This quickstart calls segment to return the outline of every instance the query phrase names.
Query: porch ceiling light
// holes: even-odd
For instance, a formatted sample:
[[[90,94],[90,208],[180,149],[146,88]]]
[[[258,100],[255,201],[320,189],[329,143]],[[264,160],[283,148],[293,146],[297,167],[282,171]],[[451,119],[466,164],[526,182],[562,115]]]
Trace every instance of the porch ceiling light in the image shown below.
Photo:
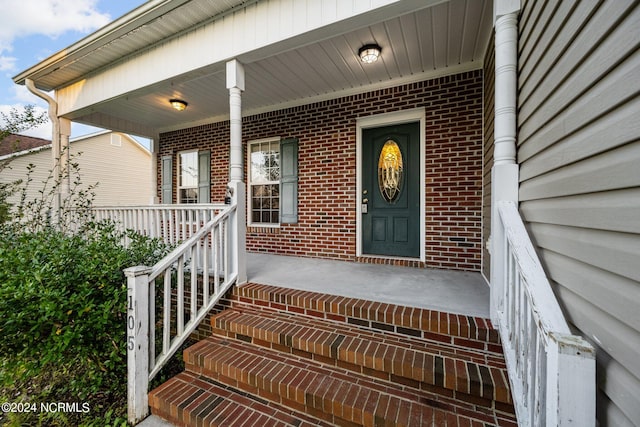
[[[185,110],[188,104],[184,101],[179,99],[170,99],[169,102],[173,108],[177,110],[177,111],[181,111]]]
[[[361,47],[358,52],[360,58],[363,62],[368,63],[372,63],[378,60],[381,52],[381,47],[376,44],[368,44]]]

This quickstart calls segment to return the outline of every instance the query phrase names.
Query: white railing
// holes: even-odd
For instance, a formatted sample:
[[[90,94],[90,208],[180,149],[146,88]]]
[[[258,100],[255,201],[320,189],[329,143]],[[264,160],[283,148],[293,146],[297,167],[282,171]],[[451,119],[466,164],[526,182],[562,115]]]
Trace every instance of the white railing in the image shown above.
[[[128,284],[127,334],[128,356],[128,411],[130,423],[135,424],[148,415],[148,384],[166,362],[179,348],[238,277],[237,241],[233,231],[237,226],[238,216],[237,205],[221,205],[220,212],[171,252],[168,256],[152,267],[138,266],[125,270]]]
[[[502,271],[497,275],[502,283],[492,283],[492,297],[504,350],[519,426],[595,426],[595,353],[593,347],[579,336],[572,335],[524,226],[515,202],[498,202],[498,210],[500,218],[497,222],[500,229],[493,231],[493,236],[500,239],[493,244],[502,245],[491,256],[501,256]]]
[[[223,204],[191,204],[173,205],[126,206],[117,206],[97,207],[91,208],[97,221],[109,219],[114,221],[120,230],[134,230],[140,234],[155,238],[159,238],[168,244],[173,245],[189,238],[227,206]]]

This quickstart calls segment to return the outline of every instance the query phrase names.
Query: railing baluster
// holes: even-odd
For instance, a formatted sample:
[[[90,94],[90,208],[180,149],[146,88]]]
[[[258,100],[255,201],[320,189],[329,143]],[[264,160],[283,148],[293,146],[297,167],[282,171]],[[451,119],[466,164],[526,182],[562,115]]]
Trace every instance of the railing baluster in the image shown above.
[[[149,366],[151,367],[155,366],[156,358],[156,290],[156,284],[154,279],[149,285],[149,362]]]
[[[512,286],[514,282],[513,277],[514,272],[513,257],[510,251],[506,250],[505,253],[506,262],[505,263],[505,271],[504,276],[506,280],[506,286],[504,286],[504,297],[503,301],[504,307],[504,311],[506,314],[510,326],[513,321],[513,294],[514,292]],[[505,245],[508,249],[508,240]],[[506,232],[505,234],[505,240],[506,238]]]
[[[138,214],[139,216],[139,210],[134,208],[132,210],[132,226],[131,228],[135,230],[141,230],[140,224],[139,223],[139,219]]]
[[[545,419],[546,408],[545,403],[546,391],[544,379],[546,378],[546,360],[547,360],[544,341],[540,335],[540,331],[537,330],[537,343],[536,355],[537,363],[535,383],[536,398],[535,396],[536,404],[534,410],[534,425],[539,426],[546,426],[546,417]]]
[[[164,278],[164,292],[163,297],[164,301],[163,308],[163,353],[168,353],[170,345],[170,341],[171,299],[171,281],[172,269],[170,268],[165,271]]]
[[[159,212],[157,209],[153,209],[150,211],[152,218],[152,222],[154,226],[154,233],[153,237],[156,238],[160,238],[162,237],[160,229],[160,219]]]
[[[197,312],[197,274],[193,274],[196,270],[196,260],[192,258],[191,263],[191,273],[190,290],[191,294],[190,311],[190,323],[196,318]]]
[[[220,264],[219,260],[220,248],[220,226],[217,226],[212,230],[213,234],[212,248],[213,266],[213,273],[214,287],[216,294],[218,293],[220,276]]]
[[[184,330],[184,264],[185,264],[183,259],[178,261],[177,270],[177,323],[176,327],[177,335],[182,335]],[[192,270],[190,274],[194,274]]]
[[[168,212],[169,218],[169,223],[168,221],[169,229],[170,241],[171,245],[176,243],[175,232],[174,227],[175,229],[174,218],[174,217],[176,213],[174,211],[170,211]]]
[[[535,399],[536,393],[535,389],[536,385],[535,381],[538,364],[537,357],[538,357],[537,350],[538,343],[537,340],[537,330],[534,319],[532,314],[530,312],[529,317],[528,327],[529,343],[527,352],[528,354],[528,359],[527,382],[528,390],[527,394],[528,400],[527,405],[529,409],[531,426],[535,425],[535,407],[536,403]]]
[[[177,216],[176,221],[178,221],[177,227],[176,228],[181,230],[178,235],[178,241],[182,240],[186,240],[188,237],[187,226],[186,213],[188,213],[183,210],[179,210],[181,211],[177,211]]]
[[[209,289],[210,272],[209,271],[209,255],[210,249],[209,251],[210,239],[210,233],[206,233],[204,237],[204,243],[202,247],[202,263],[203,279],[203,283],[205,283],[205,288]],[[217,296],[217,289],[216,287],[215,292]]]
[[[221,252],[224,258],[224,277],[225,283],[230,276],[231,271],[230,264],[230,256],[228,248],[229,248],[230,232],[229,222],[227,221],[224,225],[224,231],[223,229],[224,239],[223,244]]]

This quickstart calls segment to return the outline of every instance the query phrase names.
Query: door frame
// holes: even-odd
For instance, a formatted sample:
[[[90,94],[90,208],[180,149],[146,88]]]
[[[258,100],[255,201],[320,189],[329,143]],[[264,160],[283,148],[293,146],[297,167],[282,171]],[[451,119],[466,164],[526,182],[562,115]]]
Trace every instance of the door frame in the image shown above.
[[[426,228],[425,223],[425,203],[426,193],[425,188],[426,164],[425,157],[426,133],[425,129],[426,121],[426,113],[425,108],[416,108],[400,111],[368,116],[357,118],[356,123],[356,256],[360,257],[364,256],[374,258],[418,260],[418,258],[397,257],[368,254],[363,254],[362,249],[362,156],[363,129],[366,129],[415,122],[419,122],[419,138],[420,168],[419,175],[423,183],[420,187],[420,216],[419,220],[420,236],[420,250],[419,261],[426,262],[425,246],[426,246],[425,232]]]

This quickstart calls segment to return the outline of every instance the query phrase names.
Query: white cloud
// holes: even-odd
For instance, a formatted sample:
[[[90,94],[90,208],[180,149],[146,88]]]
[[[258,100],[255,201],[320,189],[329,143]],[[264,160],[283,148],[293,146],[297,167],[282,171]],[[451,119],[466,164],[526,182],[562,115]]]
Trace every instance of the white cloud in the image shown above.
[[[50,122],[46,122],[46,123],[38,127],[22,132],[25,135],[51,140],[52,134],[52,126]]]
[[[90,32],[109,23],[111,19],[109,14],[98,12],[97,7],[97,0],[0,0],[0,9],[2,13],[2,25],[0,25],[0,70],[8,70],[15,65],[12,57],[2,56],[2,53],[12,51],[13,42],[18,38],[39,34],[54,38],[68,31],[77,31],[83,33]]]
[[[0,71],[10,71],[15,69],[15,65],[17,58],[13,57],[5,56],[0,56]]]
[[[41,106],[46,109],[47,105],[47,102],[30,92],[26,86],[27,85],[15,85],[15,84],[10,87],[10,91],[13,92],[12,100],[14,100],[19,104],[33,104]],[[49,91],[48,95],[54,98],[54,93]]]

